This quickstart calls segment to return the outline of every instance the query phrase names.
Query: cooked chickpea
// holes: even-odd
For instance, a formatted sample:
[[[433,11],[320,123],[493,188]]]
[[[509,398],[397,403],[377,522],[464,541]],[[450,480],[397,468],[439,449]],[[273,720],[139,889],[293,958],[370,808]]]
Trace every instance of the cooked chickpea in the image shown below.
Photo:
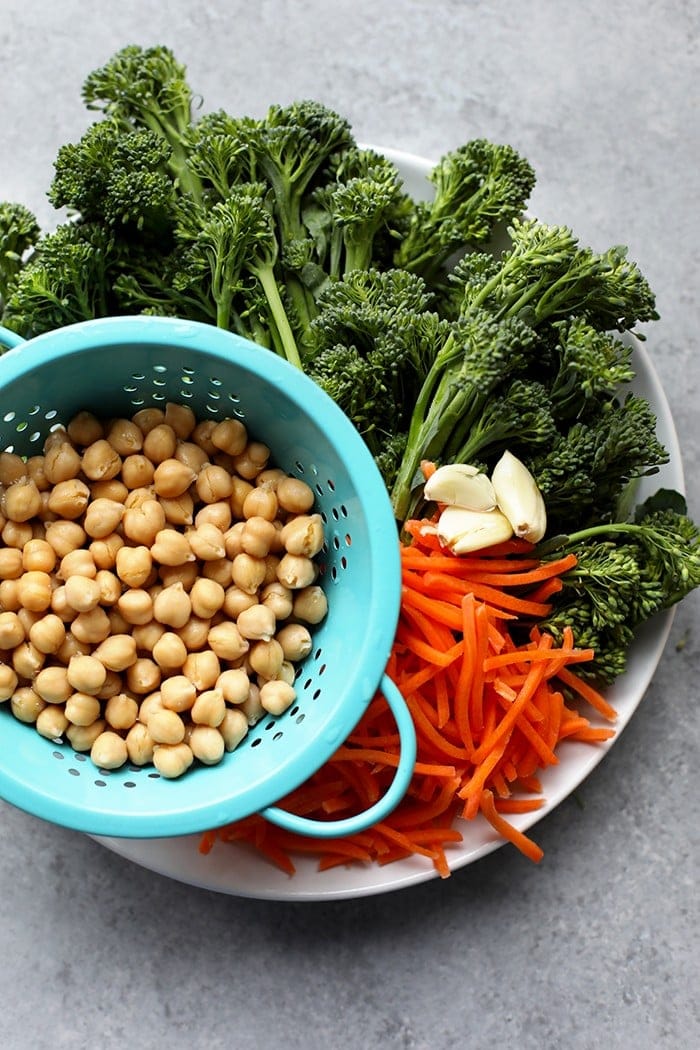
[[[105,436],[107,441],[114,450],[122,457],[138,453],[143,446],[143,434],[140,428],[133,421],[128,419],[119,418],[111,421]]]
[[[84,410],[76,414],[67,425],[67,435],[75,445],[84,447],[89,446],[103,437],[104,431],[102,423],[90,411]]]
[[[100,597],[99,604],[109,606],[115,605],[122,593],[121,582],[115,574],[108,570],[104,569],[98,569],[95,580],[99,588]]]
[[[159,623],[175,628],[182,628],[187,622],[191,615],[192,609],[190,598],[181,583],[177,583],[164,588],[156,597],[153,603],[153,616]]]
[[[140,588],[130,588],[121,595],[117,602],[117,607],[127,624],[138,624],[143,625],[151,621],[154,617],[154,603],[150,594],[147,590]]]
[[[135,662],[137,658],[136,641],[128,634],[113,634],[109,637],[104,639],[94,651],[94,656],[110,671],[121,672],[125,670]]]
[[[243,536],[246,525],[246,521],[237,521],[228,528],[224,534],[224,540],[226,556],[231,560],[237,555],[243,552]],[[253,553],[251,550],[246,553]]]
[[[282,680],[272,680],[265,683],[260,690],[260,702],[263,708],[272,715],[279,715],[289,708],[296,698],[296,691],[292,686]]]
[[[260,517],[271,523],[276,519],[278,512],[278,500],[274,489],[264,486],[259,486],[252,489],[245,498],[243,504],[243,515],[245,519]]]
[[[232,491],[232,482],[230,473],[223,467],[213,464],[207,464],[201,468],[197,476],[195,487],[199,499],[206,504],[212,504],[231,497]]]
[[[191,717],[194,723],[214,727],[218,726],[223,719],[226,709],[223,693],[215,687],[201,692],[197,697],[191,709]]]
[[[0,650],[10,650],[21,644],[25,640],[26,634],[24,626],[21,620],[15,611],[7,611],[0,613]]]
[[[173,745],[161,744],[154,745],[153,760],[154,766],[163,777],[170,779],[175,779],[184,774],[191,765],[194,758],[191,748],[186,744],[181,742]]]
[[[214,765],[220,762],[225,750],[224,738],[217,728],[206,725],[196,725],[189,736],[188,742],[194,756],[205,765]]]
[[[243,638],[254,641],[262,640],[267,642],[274,636],[276,627],[276,619],[273,610],[267,606],[258,603],[242,611],[237,618],[236,625]]]
[[[139,696],[145,696],[159,689],[161,682],[161,670],[153,660],[147,657],[140,657],[126,669],[125,676],[126,684],[129,691]]]
[[[22,457],[15,453],[4,451],[0,453],[0,484],[4,486],[10,486],[19,481],[26,479],[28,473],[26,464]]]
[[[51,483],[47,478],[45,472],[45,457],[42,455],[37,455],[29,457],[26,464],[28,476],[35,484],[39,492],[45,492],[51,487]]]
[[[160,503],[164,513],[166,522],[170,525],[177,526],[187,526],[193,524],[194,510],[194,502],[192,496],[188,492],[172,499],[168,499],[160,497]]]
[[[144,435],[146,435],[157,426],[164,422],[165,415],[162,409],[153,406],[142,409],[136,412],[132,418],[133,423],[137,425]]]
[[[100,718],[101,707],[99,699],[91,694],[78,691],[72,693],[66,701],[65,714],[71,724],[86,727],[91,725]]]
[[[256,593],[258,589],[262,584],[266,573],[265,561],[260,558],[255,558],[243,552],[234,557],[232,564],[232,583],[242,590],[252,594]]]
[[[162,707],[175,712],[184,712],[191,709],[197,697],[197,689],[193,682],[183,674],[176,674],[164,679],[161,685],[160,693]]]
[[[260,594],[260,598],[261,604],[270,609],[278,621],[286,620],[291,614],[293,606],[293,592],[277,580],[264,586]]]
[[[185,725],[182,719],[176,711],[166,708],[152,712],[148,719],[147,726],[149,732],[155,744],[177,744],[183,740],[185,733]]]
[[[115,478],[120,472],[122,464],[121,456],[115,450],[106,439],[100,439],[85,448],[82,455],[81,468],[84,475],[91,481],[96,481]]]
[[[254,480],[262,470],[266,468],[269,459],[270,451],[268,447],[261,442],[250,441],[241,454],[233,458],[233,466],[240,476],[248,480]]]
[[[30,627],[29,638],[38,651],[46,655],[54,655],[58,653],[65,640],[66,630],[63,620],[57,615],[53,613],[48,613]],[[0,648],[4,647],[0,638]]]
[[[310,486],[299,479],[292,477],[287,477],[279,481],[276,492],[280,507],[288,513],[297,514],[303,514],[311,510],[315,501],[314,493]]]
[[[94,561],[97,570],[109,570],[113,569],[116,563],[116,556],[118,551],[124,544],[124,539],[117,533],[113,533],[103,539],[92,541],[87,548]]]
[[[143,453],[156,465],[174,457],[177,445],[177,437],[172,427],[165,423],[159,423],[145,435],[143,443]]]
[[[15,690],[10,700],[10,705],[14,717],[23,722],[30,724],[35,723],[39,715],[47,705],[45,700],[42,699],[35,690],[28,686],[24,686]]]
[[[319,623],[327,616],[328,606],[326,594],[320,586],[312,585],[298,591],[294,596],[292,612],[295,618],[314,625]]]
[[[2,529],[2,541],[6,547],[22,550],[27,543],[30,542],[34,535],[32,525],[28,522],[17,522],[5,519],[5,523]]]
[[[214,580],[198,577],[189,592],[193,614],[203,619],[209,619],[223,607],[225,598],[225,591],[223,586]]]
[[[22,563],[25,571],[42,571],[50,574],[56,566],[56,553],[46,539],[32,539],[25,544],[22,551]]]
[[[234,620],[238,617],[243,610],[258,604],[256,593],[246,592],[235,586],[230,586],[225,589],[224,605],[222,611],[225,615]]]
[[[12,547],[0,548],[0,579],[5,580],[18,580],[24,572],[22,550]]]
[[[5,663],[0,663],[0,702],[4,702],[11,698],[18,685],[18,677],[14,669],[9,665]]]
[[[216,681],[215,686],[222,694],[226,702],[238,705],[242,703],[248,698],[251,684],[248,674],[243,668],[229,668],[221,673]]]
[[[143,766],[151,764],[153,759],[154,744],[146,725],[136,721],[128,731],[125,739],[129,761],[136,766]]]
[[[41,498],[40,493],[34,481],[29,479],[22,479],[9,486],[5,491],[2,503],[2,510],[5,517],[10,521],[23,523],[36,516],[41,508]]]
[[[265,679],[271,679],[277,676],[284,660],[284,655],[281,644],[274,638],[267,641],[257,641],[252,644],[247,656],[248,663],[253,672]]]
[[[307,557],[287,553],[281,558],[277,567],[277,579],[292,590],[300,589],[311,585],[316,578],[317,570],[313,561]]]
[[[190,436],[196,425],[196,419],[193,411],[189,406],[167,402],[164,414],[164,422],[173,429],[178,439],[182,440],[186,439]]]
[[[101,596],[101,588],[96,579],[80,575],[73,575],[68,577],[64,585],[65,598],[68,605],[78,613],[85,613],[94,609],[100,604]]]
[[[20,607],[18,579],[2,579],[0,573],[0,608],[6,611],[18,611]],[[0,551],[0,563],[2,560],[2,551]]]
[[[69,724],[63,708],[59,705],[54,704],[50,704],[40,711],[37,717],[35,724],[36,730],[43,736],[49,739],[57,741],[62,738]]]
[[[185,677],[189,678],[199,693],[200,692],[213,688],[221,672],[220,660],[214,651],[207,649],[197,652],[189,653],[182,667],[182,672]]]
[[[117,733],[111,730],[105,730],[95,739],[90,750],[91,761],[99,768],[106,769],[117,769],[126,762],[128,755],[125,740]]]
[[[178,441],[175,453],[175,458],[180,462],[186,465],[196,474],[209,462],[209,457],[206,451],[192,441]]]
[[[240,454],[245,449],[248,439],[247,431],[242,421],[231,418],[227,418],[217,423],[211,432],[210,439],[215,448],[229,455],[234,456]]]
[[[105,611],[99,606],[89,611],[79,614],[71,623],[71,633],[80,641],[90,644],[98,644],[106,639],[111,630],[110,621]]]
[[[245,655],[249,648],[249,642],[242,635],[236,624],[224,621],[212,627],[209,631],[207,641],[208,645],[221,660],[234,661]]]
[[[83,523],[85,531],[91,539],[103,539],[112,534],[121,522],[124,512],[124,504],[108,498],[98,498],[91,501],[86,510]]]
[[[138,651],[148,653],[152,653],[155,646],[167,629],[156,620],[153,619],[144,624],[131,626],[130,634],[136,645]]]
[[[167,498],[174,498],[185,493],[196,479],[197,475],[190,467],[173,457],[166,459],[159,463],[155,470],[153,478],[153,485],[157,495]]]
[[[115,672],[107,670],[104,683],[96,695],[101,700],[105,701],[121,692],[123,685],[121,675]]]
[[[62,644],[55,655],[61,664],[67,666],[72,656],[80,654],[87,655],[91,652],[91,646],[78,640],[75,636],[68,631]]]
[[[232,709],[228,708],[225,713],[224,718],[218,727],[218,731],[222,737],[224,742],[225,750],[229,752],[233,751],[240,743],[244,739],[248,732],[248,721],[244,713],[237,709]]]
[[[124,505],[129,494],[129,490],[125,484],[118,478],[114,478],[96,481],[92,481],[90,487],[92,500],[103,499],[108,499],[119,504]]]
[[[211,440],[211,436],[217,425],[216,421],[212,420],[204,420],[197,423],[190,436],[190,440],[202,449],[209,456],[213,456],[217,451],[216,447]]]
[[[251,681],[248,695],[245,700],[238,705],[238,709],[243,712],[247,720],[249,726],[253,726],[265,715],[266,711],[261,703],[260,696],[260,689],[258,685]]]
[[[136,700],[124,693],[118,693],[109,698],[105,706],[104,715],[108,725],[117,730],[129,730],[137,720],[139,708]]]
[[[146,583],[153,567],[153,560],[149,546],[139,545],[133,547],[123,546],[116,553],[115,571],[120,580],[129,588],[140,588]]]
[[[255,558],[265,558],[271,551],[277,535],[277,531],[272,521],[265,517],[257,515],[253,515],[248,517],[243,525],[240,536],[241,550]]]
[[[189,562],[194,562],[195,557],[187,537],[173,528],[165,528],[157,533],[150,549],[151,559],[162,565],[173,567],[181,566]]]
[[[100,734],[106,730],[106,720],[99,718],[94,721],[86,725],[81,725],[72,723],[68,725],[65,734],[70,742],[74,750],[78,752],[83,752],[90,751],[94,742]]]
[[[65,441],[55,445],[46,451],[44,459],[44,473],[47,479],[53,486],[76,478],[80,472],[81,466],[81,456],[69,441]]]
[[[73,551],[80,549],[86,541],[87,535],[81,525],[77,521],[59,519],[46,525],[46,540],[55,552],[57,557],[61,559]]]
[[[283,651],[285,660],[296,662],[302,660],[310,653],[312,646],[312,638],[308,628],[301,624],[287,624],[280,629],[275,636]]]
[[[122,462],[121,475],[122,480],[127,489],[131,490],[150,486],[154,479],[155,466],[145,455],[139,453],[126,456]]]
[[[165,513],[160,503],[156,499],[148,498],[137,506],[127,507],[122,520],[124,534],[135,543],[144,545],[150,548],[154,542],[157,535],[165,526]]]
[[[158,569],[158,576],[164,589],[179,582],[186,592],[190,593],[192,588],[199,578],[199,569],[197,561],[193,560],[182,565],[176,566],[161,565]]]
[[[48,703],[65,703],[72,694],[73,689],[68,678],[67,669],[61,666],[43,667],[35,677],[33,687],[39,696]]]
[[[324,541],[323,521],[318,513],[311,515],[298,515],[285,524],[281,531],[281,540],[286,551],[290,554],[313,558],[321,551]]]
[[[226,555],[224,536],[221,530],[211,523],[205,523],[188,531],[187,540],[194,555],[201,560],[206,561],[219,560]]]
[[[18,593],[20,602],[23,607],[33,612],[43,612],[51,606],[52,587],[51,578],[47,572],[31,571],[23,573],[18,582]]]
[[[115,605],[110,607],[106,611],[109,624],[109,633],[118,635],[128,633],[134,626],[127,621]]]
[[[204,561],[201,569],[202,577],[218,583],[226,589],[231,583],[232,579],[232,562],[226,557]]]
[[[182,640],[190,653],[198,651],[204,648],[207,642],[208,633],[211,625],[209,619],[205,619],[195,616],[191,616],[185,624],[180,628],[175,630]]]
[[[91,553],[86,549],[78,549],[67,552],[61,559],[57,574],[60,580],[66,581],[71,577],[76,575],[94,580],[98,571]]]
[[[105,682],[107,672],[105,667],[101,661],[93,655],[76,654],[71,658],[65,673],[73,692],[85,693],[91,695],[97,695]]]

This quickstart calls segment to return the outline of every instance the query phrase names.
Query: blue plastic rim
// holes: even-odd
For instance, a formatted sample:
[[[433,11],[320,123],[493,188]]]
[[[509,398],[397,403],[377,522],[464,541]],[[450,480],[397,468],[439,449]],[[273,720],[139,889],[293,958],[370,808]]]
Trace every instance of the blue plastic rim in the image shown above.
[[[198,418],[240,418],[252,437],[269,445],[275,463],[312,486],[326,529],[321,582],[328,596],[329,615],[313,632],[314,647],[297,674],[297,701],[282,716],[262,718],[239,747],[215,767],[193,767],[179,780],[165,780],[151,767],[126,766],[116,771],[100,770],[65,743],[46,740],[0,705],[0,797],[41,818],[91,834],[150,838],[189,834],[222,825],[260,811],[276,822],[322,838],[357,831],[383,818],[404,797],[415,763],[415,732],[406,705],[384,673],[396,629],[400,603],[400,560],[396,526],[387,491],[369,451],[349,420],[320,388],[281,358],[233,334],[208,325],[158,317],[118,317],[85,322],[37,337],[0,356],[0,447],[28,456],[41,453],[46,433],[85,408],[102,417],[131,415],[140,408],[170,402],[189,404]],[[369,811],[337,824],[294,819],[274,805],[321,767],[354,728],[381,682],[402,737],[401,759],[389,792]],[[0,329],[0,344],[11,341]]]

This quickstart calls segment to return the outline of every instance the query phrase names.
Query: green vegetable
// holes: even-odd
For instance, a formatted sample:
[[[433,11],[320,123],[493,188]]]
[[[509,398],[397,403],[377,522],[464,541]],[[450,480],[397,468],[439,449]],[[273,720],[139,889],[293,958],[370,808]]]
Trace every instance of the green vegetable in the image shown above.
[[[33,213],[23,205],[18,203],[0,202],[0,312],[3,307],[22,267],[24,256],[40,237],[40,229]]]

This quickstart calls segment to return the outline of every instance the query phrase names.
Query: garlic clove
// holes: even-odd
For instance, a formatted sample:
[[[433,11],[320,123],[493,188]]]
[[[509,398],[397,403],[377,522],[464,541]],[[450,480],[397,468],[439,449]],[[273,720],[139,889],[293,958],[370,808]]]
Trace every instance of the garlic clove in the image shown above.
[[[496,508],[496,496],[490,479],[475,467],[463,464],[447,464],[438,468],[424,484],[425,499],[446,505],[463,507],[476,511],[488,511]]]
[[[437,529],[438,537],[442,545],[447,547],[455,554],[463,554],[482,549],[506,541],[512,537],[513,531],[509,521],[498,509],[487,511],[477,511],[455,506],[448,506],[443,511],[438,521]]]
[[[499,509],[508,519],[516,536],[535,543],[542,539],[546,531],[547,520],[545,502],[532,474],[524,464],[510,452],[505,451],[495,466],[491,478]]]

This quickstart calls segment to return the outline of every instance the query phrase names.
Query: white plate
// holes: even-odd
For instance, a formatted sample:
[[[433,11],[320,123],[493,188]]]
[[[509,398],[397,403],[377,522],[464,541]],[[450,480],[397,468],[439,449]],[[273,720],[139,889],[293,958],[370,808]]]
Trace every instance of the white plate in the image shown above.
[[[185,837],[147,840],[96,838],[108,849],[144,867],[171,878],[209,890],[246,897],[292,901],[310,901],[367,896],[399,889],[437,877],[429,860],[415,857],[385,865],[349,866],[318,873],[315,860],[305,857],[294,858],[297,872],[290,878],[243,845],[218,843],[206,857],[198,852],[199,835]],[[644,695],[664,649],[674,614],[670,610],[644,625],[630,653],[628,670],[606,694],[618,712],[615,737],[600,746],[566,741],[559,749],[560,763],[541,774],[546,804],[534,813],[509,818],[523,832],[542,819],[575,790],[614,745]],[[670,462],[655,476],[645,481],[640,492],[641,499],[660,486],[685,490],[680,450],[668,402],[646,351],[639,344],[635,351],[635,391],[648,398],[658,414],[658,436],[670,453]],[[479,816],[473,822],[458,821],[464,841],[448,848],[449,867],[454,871],[471,863],[505,844]],[[432,165],[427,159],[377,146],[399,166],[407,191],[417,198],[430,192],[425,177]]]

